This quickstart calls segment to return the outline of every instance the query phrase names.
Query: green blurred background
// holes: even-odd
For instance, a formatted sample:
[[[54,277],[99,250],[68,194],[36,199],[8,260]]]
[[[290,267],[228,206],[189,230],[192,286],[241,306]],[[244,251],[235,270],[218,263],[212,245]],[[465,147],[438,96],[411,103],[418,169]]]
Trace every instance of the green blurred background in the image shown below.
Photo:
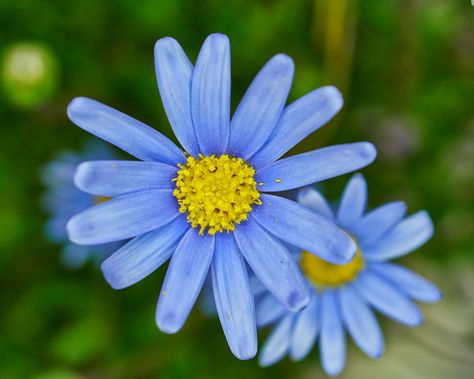
[[[474,11],[469,0],[306,0],[228,0],[128,0],[106,1],[0,0],[1,95],[0,102],[0,378],[72,379],[77,378],[323,378],[316,350],[302,363],[295,364],[287,360],[269,369],[259,369],[256,360],[240,362],[229,351],[217,320],[204,318],[196,308],[182,331],[172,336],[159,332],[154,323],[154,310],[165,267],[132,288],[115,292],[104,282],[99,269],[92,264],[74,272],[61,267],[58,246],[47,243],[42,234],[46,217],[38,203],[43,190],[37,172],[61,149],[78,149],[89,136],[67,120],[64,108],[74,96],[82,95],[98,99],[135,117],[172,136],[156,88],[153,63],[153,43],[162,36],[172,36],[180,42],[193,61],[207,33],[222,32],[231,36],[233,103],[234,107],[259,68],[274,54],[283,51],[295,59],[296,71],[290,101],[321,85],[336,84],[345,96],[345,107],[330,124],[300,144],[298,152],[329,144],[365,140],[373,141],[380,150],[376,162],[363,171],[369,180],[370,206],[397,199],[406,200],[410,212],[427,208],[436,226],[436,236],[405,263],[439,284],[446,295],[441,304],[424,306],[427,320],[423,327],[411,331],[382,319],[387,341],[386,355],[379,361],[370,361],[351,346],[344,378],[470,378],[474,369]],[[325,183],[325,192],[331,197],[337,197],[348,176]]]

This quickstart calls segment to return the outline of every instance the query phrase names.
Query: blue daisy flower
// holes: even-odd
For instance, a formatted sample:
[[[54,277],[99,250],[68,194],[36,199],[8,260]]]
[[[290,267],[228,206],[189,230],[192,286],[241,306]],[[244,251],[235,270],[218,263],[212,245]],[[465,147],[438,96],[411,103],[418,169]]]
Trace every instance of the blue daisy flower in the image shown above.
[[[309,295],[299,269],[280,239],[305,249],[315,251],[328,261],[341,264],[351,259],[357,249],[349,236],[327,220],[292,201],[269,193],[295,188],[350,172],[371,163],[377,154],[372,144],[364,142],[329,147],[279,160],[290,148],[331,119],[343,105],[340,93],[333,87],[320,88],[285,107],[293,75],[293,61],[284,54],[276,55],[264,66],[250,85],[231,120],[230,114],[230,50],[228,37],[213,33],[204,42],[194,68],[178,43],[172,38],[161,38],[155,45],[156,76],[164,108],[172,128],[184,151],[154,129],[118,111],[91,99],[75,98],[68,107],[69,118],[78,126],[129,153],[142,161],[86,162],[79,166],[75,179],[79,188],[89,193],[114,198],[73,217],[68,224],[69,238],[76,243],[85,245],[103,243],[126,238],[134,238],[104,262],[102,268],[106,280],[115,289],[127,287],[141,280],[171,258],[157,304],[156,322],[160,330],[173,334],[182,327],[194,304],[209,270],[219,317],[232,352],[240,359],[248,359],[256,355],[257,345],[254,303],[250,289],[245,261],[266,287],[290,310],[300,310],[308,303]]]
[[[358,247],[354,260],[342,265],[335,265],[324,261],[305,249],[291,248],[311,291],[311,298],[307,307],[299,313],[289,312],[270,294],[265,292],[260,286],[254,290],[258,297],[257,310],[257,324],[262,327],[276,322],[276,326],[267,340],[259,356],[260,364],[266,366],[276,363],[287,354],[295,361],[305,358],[318,340],[322,365],[327,374],[334,376],[341,372],[345,364],[346,345],[345,330],[349,333],[356,345],[371,358],[378,358],[383,354],[384,348],[383,336],[372,309],[376,310],[390,318],[408,326],[417,326],[423,321],[422,313],[412,300],[435,302],[440,300],[441,294],[437,287],[417,274],[397,264],[386,262],[408,254],[424,244],[433,235],[433,226],[429,215],[423,210],[405,218],[406,207],[403,202],[391,202],[364,213],[367,200],[367,185],[362,175],[356,173],[345,187],[339,207],[335,212],[320,193],[307,187],[298,193],[298,202],[337,224],[352,236]]]
[[[61,260],[64,265],[69,268],[79,268],[89,260],[93,260],[100,263],[114,251],[119,248],[120,243],[111,243],[92,246],[80,246],[69,241],[66,230],[66,224],[72,216],[106,200],[106,198],[91,195],[79,190],[74,183],[74,176],[77,167],[82,161],[93,159],[109,159],[114,157],[111,151],[102,144],[94,143],[88,143],[81,153],[66,151],[59,153],[54,160],[45,165],[41,172],[41,178],[47,190],[42,200],[43,207],[50,217],[45,227],[45,236],[49,242],[62,245]]]

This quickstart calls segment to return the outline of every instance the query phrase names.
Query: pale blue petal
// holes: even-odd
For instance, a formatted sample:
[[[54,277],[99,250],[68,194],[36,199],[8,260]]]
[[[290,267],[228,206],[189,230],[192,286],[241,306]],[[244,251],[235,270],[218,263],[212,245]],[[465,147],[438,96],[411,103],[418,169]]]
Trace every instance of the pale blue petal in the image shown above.
[[[157,307],[156,316],[156,323],[160,330],[166,333],[175,333],[181,329],[185,322],[200,292],[209,269],[214,252],[215,242],[215,237],[207,234],[203,235],[199,235],[199,231],[194,228],[190,228],[181,240],[172,256],[160,294]]]
[[[61,251],[61,261],[66,268],[71,269],[76,269],[82,266],[86,263],[90,256],[91,250],[91,246],[80,246],[72,243],[68,243]]]
[[[356,251],[356,247],[352,239],[342,230],[332,223],[328,221],[318,214],[290,200],[277,196],[261,194],[262,205],[254,207],[252,214],[260,225],[282,240],[314,254],[330,262],[338,264],[345,263],[352,259]]]
[[[169,37],[165,37],[156,42],[154,51],[156,76],[163,105],[169,121],[176,137],[187,152],[196,157],[199,153],[199,147],[194,130],[191,113],[191,85],[193,69],[192,65],[186,55],[177,41]]]
[[[256,355],[258,345],[257,341],[257,337],[254,301],[250,289],[247,271],[244,261],[232,235],[222,233],[216,236],[216,240],[215,251],[211,267],[212,279],[215,301],[220,321],[230,348],[233,353],[237,358],[245,360],[252,358]]]
[[[309,353],[315,344],[320,325],[320,302],[319,295],[314,293],[307,307],[296,315],[291,338],[290,355],[291,359],[297,361],[304,359]]]
[[[228,37],[221,34],[211,34],[206,39],[199,54],[195,67],[192,81],[191,96],[192,117],[194,127],[201,153],[206,156],[213,154],[219,155],[225,153],[228,145],[230,130],[230,49]]]
[[[279,322],[265,342],[259,355],[259,364],[264,367],[272,365],[276,363],[283,358],[288,351],[289,347],[292,327],[294,318],[294,314],[289,314]]]
[[[77,187],[83,191],[91,194],[109,197],[113,197],[132,192],[154,189],[175,189],[175,183],[171,181],[176,175],[178,167],[156,162],[114,161],[91,161],[82,163],[78,166],[74,180]]]
[[[349,228],[357,238],[358,243],[364,248],[377,242],[381,238],[403,219],[406,211],[406,206],[404,202],[391,202],[378,207],[364,215],[354,223],[354,225]]]
[[[336,88],[331,86],[326,86],[313,91],[292,103],[285,109],[280,120],[265,144],[250,160],[251,164],[255,167],[262,168],[274,161],[280,157],[307,136],[328,122],[339,110],[342,106],[343,102],[342,96]]]
[[[288,251],[278,240],[273,237],[251,217],[248,220],[237,226],[234,235],[239,248],[247,262],[255,274],[266,288],[283,304],[290,310],[298,311],[308,304],[309,296],[305,281],[295,261],[293,260]]]
[[[230,154],[246,159],[256,152],[266,141],[277,123],[283,110],[292,82],[294,70],[294,65],[291,58],[283,54],[278,54],[271,59],[261,70],[257,75],[249,87],[239,105],[232,118],[230,130],[230,140],[228,150]]]
[[[67,227],[69,238],[72,242],[82,245],[92,245],[126,239],[151,231],[167,224],[177,217],[179,213],[177,202],[171,190],[151,190],[123,195],[99,204],[75,216],[68,222]]]
[[[442,295],[439,289],[432,283],[416,273],[400,265],[391,263],[370,263],[369,268],[377,273],[389,281],[395,286],[407,295],[416,300],[426,302],[436,302],[442,299]]]
[[[347,227],[349,227],[358,219],[363,215],[367,202],[367,184],[365,179],[362,174],[354,174],[345,187],[338,210],[337,219],[340,225]]]
[[[365,272],[360,273],[358,279],[354,282],[354,286],[358,291],[361,296],[375,308],[386,316],[409,326],[417,326],[421,324],[423,320],[422,314],[418,307],[402,292],[389,282],[378,275],[367,270],[363,271]]]
[[[255,297],[259,296],[263,294],[267,291],[265,287],[260,281],[253,273],[249,272],[249,281],[252,292],[253,293]]]
[[[262,328],[271,324],[275,322],[285,315],[288,311],[272,294],[267,292],[262,298],[258,301],[256,309],[256,320],[258,328]]]
[[[376,151],[373,145],[367,142],[360,142],[350,144],[338,145],[327,147],[282,159],[273,163],[264,169],[257,171],[256,178],[259,190],[265,192],[276,192],[288,190],[301,187],[348,173],[366,166],[372,162],[376,156]]]
[[[331,290],[325,290],[321,296],[321,312],[320,349],[321,362],[324,370],[329,376],[337,376],[343,369],[345,364],[346,348],[346,343],[343,325],[338,304],[337,293]]]
[[[378,261],[394,259],[410,253],[420,247],[432,237],[434,229],[431,219],[426,211],[420,211],[406,218],[397,225],[382,239],[372,246],[364,250],[364,257],[370,260]]]
[[[144,161],[157,161],[173,165],[175,165],[180,162],[185,162],[185,157],[178,147],[166,137],[157,131],[137,120],[114,109],[94,100],[82,97],[76,97],[69,105],[67,109],[67,114],[71,121],[81,128],[98,137],[118,147],[128,153]]]
[[[318,213],[330,221],[334,221],[334,215],[332,210],[326,199],[322,196],[320,192],[312,188],[305,188],[298,191],[297,198],[297,202],[303,206],[307,207],[314,211]]]
[[[372,311],[365,301],[361,297],[356,290],[349,285],[339,291],[340,302],[342,317],[347,329],[357,346],[370,357],[375,358],[380,358],[384,350],[384,341],[382,332],[378,323]]]
[[[139,236],[131,240],[114,253],[102,263],[101,268],[105,278],[112,288],[117,289],[125,288],[134,284],[140,281],[158,268],[169,259],[178,243],[181,238],[189,227],[187,222],[185,216],[180,216],[170,223],[158,229]]]

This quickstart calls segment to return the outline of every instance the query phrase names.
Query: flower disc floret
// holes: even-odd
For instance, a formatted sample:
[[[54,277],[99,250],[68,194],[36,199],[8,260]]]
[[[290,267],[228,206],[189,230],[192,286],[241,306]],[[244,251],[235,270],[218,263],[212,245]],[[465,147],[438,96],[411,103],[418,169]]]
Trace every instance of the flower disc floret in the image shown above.
[[[333,287],[338,287],[354,280],[358,274],[364,267],[364,261],[360,249],[357,249],[356,254],[352,260],[346,264],[340,265],[332,264],[323,260],[310,252],[303,251],[301,256],[300,265],[303,272],[310,282],[318,288]]]
[[[260,195],[256,188],[256,183],[254,178],[255,170],[242,159],[225,154],[220,156],[207,156],[199,155],[199,159],[189,156],[185,165],[178,164],[179,170],[175,179],[176,185],[173,195],[177,198],[181,213],[187,212],[187,219],[193,228],[200,228],[199,234],[204,234],[205,230],[212,235],[218,232],[227,232],[235,230],[235,225],[247,219],[247,214],[251,211],[254,204],[261,205]]]

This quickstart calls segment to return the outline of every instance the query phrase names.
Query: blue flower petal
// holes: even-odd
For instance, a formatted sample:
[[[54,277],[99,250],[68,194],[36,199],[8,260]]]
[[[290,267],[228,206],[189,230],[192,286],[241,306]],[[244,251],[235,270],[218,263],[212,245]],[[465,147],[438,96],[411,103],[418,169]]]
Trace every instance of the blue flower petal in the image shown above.
[[[114,109],[94,100],[82,97],[77,97],[68,105],[67,114],[71,121],[81,128],[98,137],[116,146],[139,159],[146,161],[158,161],[172,165],[176,165],[179,162],[185,162],[185,157],[178,147],[166,137],[157,131],[137,120]]]
[[[397,201],[385,204],[374,209],[363,216],[358,220],[355,223],[350,229],[357,238],[360,245],[364,248],[377,242],[381,238],[403,219],[406,211],[406,206],[404,202]]]
[[[199,54],[195,67],[192,81],[191,96],[192,117],[194,128],[200,148],[202,154],[206,156],[214,154],[218,155],[225,153],[228,145],[230,129],[230,49],[228,37],[221,34],[211,34],[205,41]]]
[[[193,67],[186,55],[177,41],[169,37],[165,37],[156,42],[154,51],[155,59],[155,69],[158,86],[165,111],[174,133],[181,144],[186,151],[195,157],[199,154],[199,147],[192,122],[191,109],[191,86]]]
[[[256,322],[258,327],[262,328],[269,325],[273,323],[282,317],[287,313],[287,309],[270,293],[267,293],[258,301],[256,309]]]
[[[384,348],[384,341],[382,332],[378,323],[373,313],[367,304],[353,288],[349,285],[339,291],[340,303],[342,316],[344,323],[357,346],[370,357],[375,358],[379,358],[383,354]]]
[[[340,310],[338,305],[337,292],[330,290],[325,290],[321,296],[321,312],[320,341],[319,339],[321,361],[324,371],[331,376],[336,376],[341,372],[345,365],[346,347],[346,343],[343,326],[340,314]]]
[[[364,257],[369,260],[380,261],[394,259],[410,253],[421,246],[433,236],[434,228],[431,219],[426,211],[420,211],[406,218],[397,225],[382,239],[372,246],[364,250]]]
[[[324,197],[316,190],[312,188],[304,188],[298,192],[297,197],[297,202],[301,205],[307,207],[321,215],[330,221],[334,221],[334,215],[332,210],[330,206]]]
[[[279,119],[285,105],[292,81],[294,70],[294,65],[291,58],[283,54],[278,54],[271,59],[261,70],[257,75],[249,87],[239,105],[232,118],[230,129],[230,138],[228,152],[234,155],[247,159],[253,154],[263,145],[270,135]]]
[[[285,109],[280,120],[263,147],[249,160],[254,167],[263,168],[280,157],[307,136],[328,122],[340,109],[343,103],[342,95],[335,87],[327,86],[313,91],[292,103]]]
[[[165,164],[157,162],[114,161],[89,161],[79,165],[74,178],[75,185],[83,191],[95,195],[113,197],[131,192],[141,191],[153,189],[175,189],[175,184],[171,181],[176,174],[178,168]]]
[[[264,367],[274,364],[283,358],[288,351],[289,345],[290,343],[291,331],[294,319],[294,314],[289,314],[279,322],[265,342],[259,355],[259,364]]]
[[[367,202],[367,184],[363,175],[355,173],[346,185],[343,193],[338,211],[337,218],[339,224],[345,227],[349,227],[358,219],[363,215]]]
[[[261,194],[262,205],[253,207],[252,214],[259,224],[279,238],[289,243],[314,254],[330,262],[337,264],[345,263],[351,260],[355,253],[356,247],[352,239],[341,229],[318,214],[290,200],[281,197],[265,194]]]
[[[134,284],[140,281],[158,268],[169,259],[182,236],[189,227],[185,217],[181,216],[175,220],[168,224],[158,229],[139,236],[133,239],[123,246],[102,263],[101,268],[105,278],[112,288],[117,289],[125,288]]]
[[[314,293],[307,307],[295,316],[295,321],[291,338],[290,356],[293,360],[298,361],[304,359],[309,353],[314,346],[320,325],[320,302],[319,295]]]
[[[244,261],[239,251],[232,234],[220,234],[216,236],[216,242],[215,251],[211,267],[213,289],[215,301],[220,321],[222,325],[227,341],[232,352],[237,358],[246,360],[252,358],[256,355],[258,345],[257,338],[254,301],[250,289],[247,271]]]
[[[172,256],[160,294],[157,307],[156,316],[156,323],[160,330],[167,333],[175,333],[181,329],[185,322],[201,290],[210,266],[214,252],[215,242],[215,237],[207,234],[203,235],[198,235],[198,230],[194,228],[190,228],[183,237]]]
[[[370,263],[370,269],[374,271],[389,281],[407,295],[416,300],[426,302],[436,302],[442,299],[442,295],[439,289],[432,283],[416,273],[400,265],[391,263]]]
[[[417,326],[421,324],[423,320],[422,314],[418,307],[403,293],[393,285],[376,274],[366,270],[359,274],[358,279],[354,282],[354,286],[362,297],[375,308],[386,316],[409,326]]]
[[[305,281],[295,261],[293,260],[288,251],[278,240],[273,237],[251,217],[248,220],[237,226],[234,235],[239,248],[247,262],[255,274],[266,288],[284,305],[290,310],[297,311],[306,306],[309,300],[309,295]]]
[[[255,297],[262,295],[266,292],[267,292],[266,288],[264,286],[256,276],[252,274],[250,274],[249,277],[249,281],[251,290]]]
[[[338,176],[348,173],[366,166],[374,160],[376,155],[376,151],[373,145],[367,142],[359,142],[357,143],[338,145],[327,147],[282,159],[257,172],[256,179],[259,191],[268,192],[276,192],[288,190],[301,187]]]
[[[61,260],[65,267],[72,269],[76,269],[84,265],[88,259],[90,255],[91,251],[91,247],[87,246],[81,246],[71,243],[69,243],[62,249],[61,254]]]
[[[71,241],[80,245],[92,245],[126,239],[154,230],[169,223],[179,215],[178,205],[176,199],[172,194],[172,190],[151,190],[123,195],[92,207],[83,212],[76,215],[68,222],[67,227],[68,234]]]

